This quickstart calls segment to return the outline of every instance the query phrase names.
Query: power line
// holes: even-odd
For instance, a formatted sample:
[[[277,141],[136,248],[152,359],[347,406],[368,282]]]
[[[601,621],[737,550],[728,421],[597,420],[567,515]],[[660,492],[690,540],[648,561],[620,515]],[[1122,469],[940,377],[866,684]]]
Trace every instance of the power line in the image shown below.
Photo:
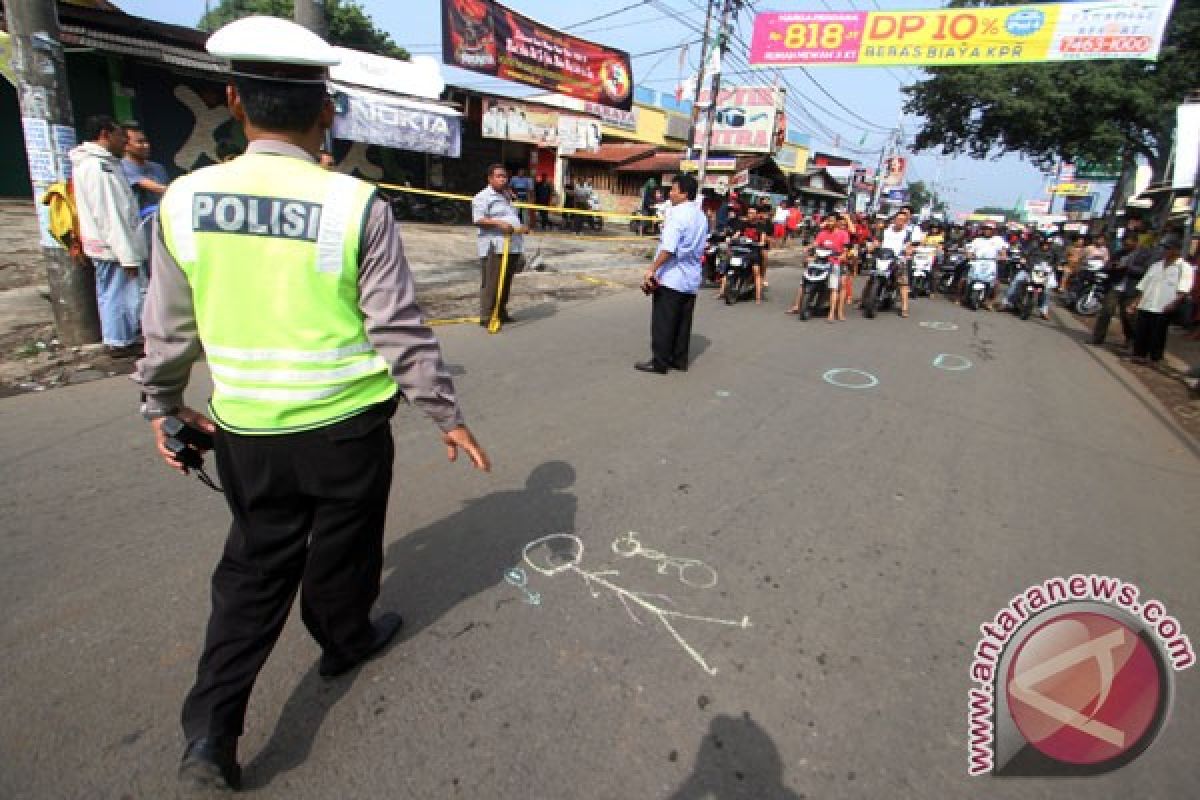
[[[602,20],[607,19],[646,4],[651,0],[638,0],[638,1],[609,12],[578,22],[568,25],[562,26],[561,30],[569,30],[587,25]]]

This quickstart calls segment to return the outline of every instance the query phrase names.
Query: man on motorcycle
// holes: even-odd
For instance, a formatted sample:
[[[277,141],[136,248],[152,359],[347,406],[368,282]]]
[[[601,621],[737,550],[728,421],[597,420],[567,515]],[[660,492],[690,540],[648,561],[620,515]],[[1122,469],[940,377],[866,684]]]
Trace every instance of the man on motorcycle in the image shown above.
[[[995,224],[991,222],[984,222],[979,235],[966,244],[966,250],[970,259],[991,261],[995,262],[1007,256],[1008,244],[1006,240],[997,234]],[[995,277],[989,283],[988,294],[983,306],[987,310],[992,310],[992,299],[995,289]],[[963,281],[963,298],[965,299],[970,286],[971,280]]]
[[[734,236],[743,238],[750,241],[754,245],[751,260],[751,265],[755,287],[755,299],[757,305],[762,303],[762,290],[765,284],[763,278],[763,252],[766,248],[768,225],[760,219],[758,209],[752,205],[748,205],[745,210],[745,218],[737,222],[734,231]],[[726,276],[722,273],[720,289],[717,295],[718,299],[724,298],[726,288]]]
[[[1016,301],[1030,279],[1033,266],[1040,262],[1045,262],[1051,269],[1049,278],[1039,301],[1039,313],[1043,319],[1049,319],[1049,308],[1050,290],[1057,287],[1054,271],[1058,264],[1058,256],[1053,247],[1050,239],[1040,236],[1036,246],[1024,254],[1027,262],[1014,278],[1007,291],[1000,310],[1007,310],[1013,307]]]
[[[832,265],[828,286],[830,299],[829,320],[833,321],[838,318],[839,305],[838,299],[840,284],[840,269],[842,256],[850,240],[847,230],[837,228],[836,218],[829,214],[823,219],[821,227],[811,245],[806,248],[806,255],[811,257],[814,251],[818,248],[833,250]],[[798,314],[804,305],[805,285],[803,280],[799,287],[792,307],[787,310],[787,314]],[[840,318],[844,319],[844,312]]]
[[[910,212],[902,208],[893,217],[890,225],[884,228],[879,247],[892,251],[898,260],[894,275],[901,302],[901,316],[908,318],[909,284],[908,262],[914,252],[913,231],[909,224],[911,217]]]

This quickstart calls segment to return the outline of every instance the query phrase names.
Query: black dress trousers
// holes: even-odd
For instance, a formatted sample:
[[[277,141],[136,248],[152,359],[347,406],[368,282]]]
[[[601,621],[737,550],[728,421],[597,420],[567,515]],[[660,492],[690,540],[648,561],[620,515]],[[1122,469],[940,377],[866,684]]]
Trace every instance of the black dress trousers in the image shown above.
[[[393,399],[343,421],[316,430],[284,435],[242,436],[219,430],[214,440],[218,472],[233,519],[223,553],[212,578],[212,608],[195,684],[184,703],[181,720],[186,738],[240,735],[253,684],[283,629],[298,588],[301,592],[302,621],[322,649],[339,657],[353,658],[368,650],[374,636],[368,614],[379,593],[382,564],[382,538],[392,474],[394,447],[389,421],[398,404]]]
[[[654,290],[651,326],[653,360],[656,366],[672,368],[686,368],[696,295],[681,292],[660,285]]]

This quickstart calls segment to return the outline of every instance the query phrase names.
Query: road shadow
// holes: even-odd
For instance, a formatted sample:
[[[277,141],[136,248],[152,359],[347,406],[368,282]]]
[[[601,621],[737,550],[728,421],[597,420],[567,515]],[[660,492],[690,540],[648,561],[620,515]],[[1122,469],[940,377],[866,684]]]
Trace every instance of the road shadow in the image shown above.
[[[783,764],[778,748],[766,732],[745,711],[741,718],[721,714],[712,720],[709,732],[703,739],[696,755],[691,774],[667,800],[800,800],[800,795],[783,785]]]
[[[705,336],[693,333],[690,337],[689,343],[688,356],[689,361],[693,362],[705,353],[709,348],[711,344],[711,340]]]
[[[520,298],[514,297],[510,303],[513,307],[512,314],[517,320],[516,324],[546,319],[557,313],[557,303],[548,301],[529,306],[519,306],[516,301]]]
[[[564,461],[549,461],[533,469],[522,489],[500,491],[466,501],[461,510],[392,542],[385,551],[383,580],[376,608],[399,611],[405,622],[397,648],[414,639],[462,601],[503,582],[505,570],[521,562],[522,548],[532,540],[553,533],[574,531],[577,499],[568,489],[575,484],[575,469]],[[262,788],[276,777],[304,763],[327,715],[355,683],[358,671],[331,682],[320,679],[315,662],[302,678],[285,703],[269,741],[245,768],[246,788]],[[463,630],[438,635],[456,637],[491,624],[471,622]],[[412,498],[400,493],[395,502],[412,502]]]

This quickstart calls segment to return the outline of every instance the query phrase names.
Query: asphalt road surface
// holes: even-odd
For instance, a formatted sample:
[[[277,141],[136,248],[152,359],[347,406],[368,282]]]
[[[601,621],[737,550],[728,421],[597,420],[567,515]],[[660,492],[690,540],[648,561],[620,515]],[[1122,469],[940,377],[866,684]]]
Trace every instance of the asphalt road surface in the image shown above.
[[[1079,335],[1057,324],[963,310],[938,300],[914,301],[912,317],[800,322],[781,313],[800,273],[777,269],[770,304],[727,307],[699,298],[690,371],[655,377],[630,368],[648,354],[648,302],[636,291],[530,310],[497,337],[470,326],[439,329],[471,425],[496,462],[491,476],[446,462],[433,425],[406,408],[396,417],[397,469],[387,529],[382,606],[405,615],[405,638],[356,674],[328,684],[316,677],[318,650],[294,615],[257,685],[240,748],[249,796],[266,798],[762,799],[773,798],[1189,798],[1200,780],[1200,679],[1195,668],[1176,675],[1174,709],[1158,741],[1134,763],[1100,778],[1012,779],[967,777],[967,672],[980,627],[1022,589],[1052,576],[1094,572],[1124,578],[1159,599],[1194,638],[1200,636],[1197,449],[1110,356],[1085,348]],[[0,400],[0,708],[0,798],[169,798],[182,746],[177,710],[191,680],[208,608],[208,582],[228,521],[221,498],[158,463],[126,378]],[[872,388],[838,388],[822,378],[838,368],[866,371],[878,381]],[[201,372],[189,397],[199,406],[207,388]],[[921,327],[920,321],[952,323],[954,331]]]

